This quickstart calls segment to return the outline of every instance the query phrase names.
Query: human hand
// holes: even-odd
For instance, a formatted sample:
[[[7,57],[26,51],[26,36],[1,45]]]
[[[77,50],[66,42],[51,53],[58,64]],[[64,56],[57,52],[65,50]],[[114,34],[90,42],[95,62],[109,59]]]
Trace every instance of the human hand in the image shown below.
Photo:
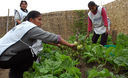
[[[56,44],[56,46],[60,47],[62,45],[60,44]]]
[[[77,45],[75,44],[70,44],[70,46],[68,46],[75,50],[77,49]]]
[[[106,32],[105,34],[107,35],[111,33],[109,31],[107,27]]]
[[[86,37],[85,35],[85,40],[89,37],[89,33],[87,33]]]

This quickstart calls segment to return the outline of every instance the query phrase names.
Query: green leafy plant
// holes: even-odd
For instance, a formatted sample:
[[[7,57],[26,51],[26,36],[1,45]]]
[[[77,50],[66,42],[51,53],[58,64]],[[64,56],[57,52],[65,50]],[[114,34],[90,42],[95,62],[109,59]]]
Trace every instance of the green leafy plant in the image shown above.
[[[39,63],[35,62],[34,61],[33,68],[31,68],[29,72],[25,72],[24,74],[24,78],[81,78],[81,74],[80,70],[76,67],[76,65],[86,63],[84,64],[89,67],[86,67],[91,70],[86,70],[87,73],[88,71],[88,78],[109,78],[107,77],[114,78],[127,78],[128,76],[127,69],[128,71],[128,46],[127,44],[128,40],[128,36],[123,34],[118,34],[116,47],[105,47],[99,44],[98,45],[99,41],[98,40],[97,44],[92,44],[92,41],[91,41],[93,34],[90,34],[90,37],[85,40],[85,34],[79,34],[78,37],[74,36],[73,36],[68,40],[70,43],[74,43],[76,40],[78,45],[82,45],[82,48],[76,50],[72,50],[72,49],[65,46],[57,47],[49,45],[44,44],[44,49],[39,55],[41,58]],[[112,44],[111,38],[109,35],[108,43],[111,44]],[[95,65],[95,68],[91,68],[94,67]],[[92,66],[89,66],[90,65]]]
[[[50,49],[53,48],[55,49],[57,47],[46,45],[44,50],[44,55],[42,54],[39,55],[43,58],[39,59],[42,61],[38,62],[40,63],[34,62],[33,67],[34,71],[30,70],[29,72],[25,72],[24,74],[24,78],[65,78],[63,77],[70,78],[68,77],[73,78],[81,78],[81,73],[79,69],[74,66],[79,63],[77,61],[73,61],[70,57],[71,56],[67,56],[59,53],[60,52],[55,52],[56,50],[53,51]],[[51,48],[45,48],[47,47],[51,47]]]
[[[95,68],[94,68],[90,70],[89,70],[88,74],[89,72],[88,78],[116,78],[116,76],[113,76],[115,75],[111,72],[109,72],[109,70],[105,68],[101,70],[99,70]]]
[[[74,27],[74,32],[77,33],[77,32],[83,34],[81,33],[85,33],[87,30],[87,21],[84,20],[87,19],[88,19],[87,12],[88,11],[82,10],[77,10],[75,11],[78,17],[79,18],[75,20],[74,23],[75,29]]]

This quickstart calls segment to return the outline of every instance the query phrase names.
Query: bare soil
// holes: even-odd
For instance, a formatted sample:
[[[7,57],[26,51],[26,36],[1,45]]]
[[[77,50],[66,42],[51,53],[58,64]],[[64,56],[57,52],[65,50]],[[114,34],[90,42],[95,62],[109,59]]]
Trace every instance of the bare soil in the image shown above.
[[[10,78],[8,77],[9,69],[0,69],[0,78]]]

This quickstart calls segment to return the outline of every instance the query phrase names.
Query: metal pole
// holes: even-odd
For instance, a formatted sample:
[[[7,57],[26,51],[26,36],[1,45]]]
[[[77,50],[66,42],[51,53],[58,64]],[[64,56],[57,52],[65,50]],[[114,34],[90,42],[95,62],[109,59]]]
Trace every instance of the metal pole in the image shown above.
[[[7,21],[6,32],[8,32],[8,28],[9,22],[9,10],[8,8],[8,12]]]

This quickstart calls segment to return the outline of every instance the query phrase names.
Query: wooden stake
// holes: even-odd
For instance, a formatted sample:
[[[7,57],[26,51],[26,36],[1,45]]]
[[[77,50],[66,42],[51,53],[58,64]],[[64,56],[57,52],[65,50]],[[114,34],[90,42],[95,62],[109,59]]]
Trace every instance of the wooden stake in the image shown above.
[[[114,45],[116,44],[117,34],[117,30],[112,30],[112,41]]]
[[[9,22],[9,10],[8,8],[8,12],[7,21],[6,32],[8,32],[8,28]]]

